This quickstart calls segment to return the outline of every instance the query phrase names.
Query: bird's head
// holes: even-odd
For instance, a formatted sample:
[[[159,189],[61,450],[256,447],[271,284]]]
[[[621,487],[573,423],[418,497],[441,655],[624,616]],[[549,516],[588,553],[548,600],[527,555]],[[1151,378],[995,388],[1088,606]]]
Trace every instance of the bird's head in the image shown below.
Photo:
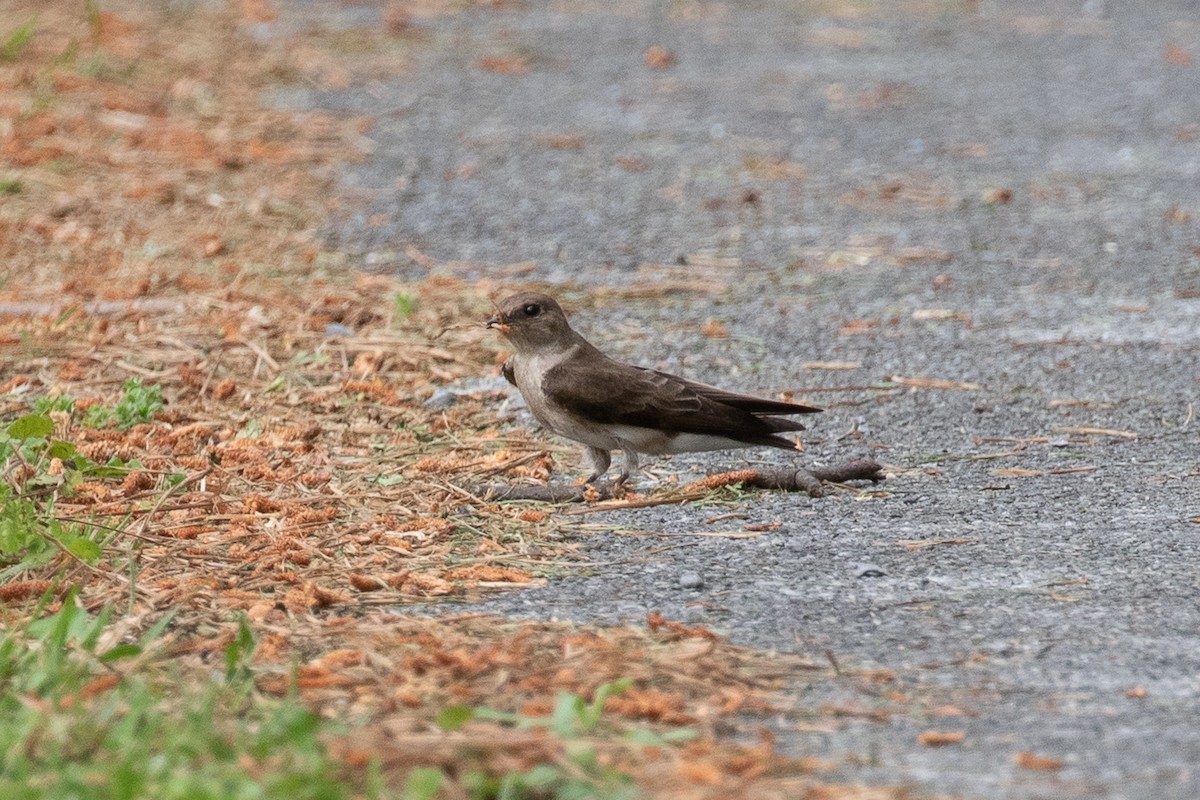
[[[557,349],[573,341],[573,333],[562,309],[551,296],[534,292],[520,292],[504,299],[498,306],[496,316],[487,322],[487,328],[499,330],[501,334],[510,340],[517,352],[532,352]]]

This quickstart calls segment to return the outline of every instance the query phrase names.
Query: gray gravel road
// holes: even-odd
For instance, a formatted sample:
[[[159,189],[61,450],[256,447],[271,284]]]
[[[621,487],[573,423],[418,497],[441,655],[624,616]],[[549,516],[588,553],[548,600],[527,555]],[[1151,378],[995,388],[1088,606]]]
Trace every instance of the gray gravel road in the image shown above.
[[[751,646],[833,653],[842,664],[892,669],[909,700],[886,725],[865,722],[818,730],[800,713],[779,718],[781,747],[837,760],[845,777],[967,798],[1200,798],[1200,418],[1200,6],[1196,3],[802,2],[530,3],[415,19],[429,36],[405,46],[414,68],[405,79],[351,90],[281,95],[278,102],[379,113],[373,159],[343,176],[346,189],[375,199],[331,226],[330,237],[375,267],[420,277],[411,247],[465,275],[513,276],[529,261],[529,277],[584,286],[663,280],[693,288],[654,302],[583,302],[578,327],[613,354],[745,390],[806,389],[798,397],[827,408],[808,436],[808,459],[825,463],[868,454],[888,464],[894,476],[880,492],[819,498],[757,494],[731,508],[656,508],[590,517],[580,531],[596,571],[488,602],[486,608],[532,617],[641,621],[649,610],[709,625]],[[654,478],[744,463],[741,453],[660,460]],[[966,731],[961,746],[923,748],[915,738],[926,729]],[[780,527],[751,539],[687,536],[775,521]],[[1065,762],[1062,770],[1024,770],[1013,759],[1025,750]],[[673,50],[677,64],[654,70],[643,62],[653,44]],[[798,707],[848,699],[801,685]],[[958,388],[901,385],[887,376],[945,380]],[[972,715],[938,718],[931,710],[950,703]],[[706,338],[700,328],[713,318],[731,335]],[[337,12],[368,20],[379,10],[356,5]],[[480,70],[485,61],[525,75]],[[730,510],[744,517],[704,522]]]

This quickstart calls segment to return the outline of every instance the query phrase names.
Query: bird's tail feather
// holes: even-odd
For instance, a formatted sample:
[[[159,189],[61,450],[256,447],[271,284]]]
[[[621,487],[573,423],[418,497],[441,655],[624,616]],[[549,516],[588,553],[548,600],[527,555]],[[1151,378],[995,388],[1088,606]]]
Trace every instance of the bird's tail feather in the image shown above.
[[[774,435],[757,438],[747,443],[762,446],[766,446],[780,449],[796,451],[802,451],[803,447],[797,442],[782,436]]]
[[[766,426],[771,433],[777,433],[806,430],[806,426],[796,420],[780,417],[758,417],[758,420]]]

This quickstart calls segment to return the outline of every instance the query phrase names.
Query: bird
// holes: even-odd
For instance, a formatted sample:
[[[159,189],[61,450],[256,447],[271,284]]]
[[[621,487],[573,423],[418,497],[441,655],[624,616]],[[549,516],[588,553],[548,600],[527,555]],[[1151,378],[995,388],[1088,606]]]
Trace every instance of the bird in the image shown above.
[[[736,393],[653,369],[630,365],[608,357],[572,328],[560,304],[552,297],[541,292],[521,291],[503,299],[485,327],[499,332],[513,346],[514,353],[500,368],[504,377],[519,390],[533,416],[543,427],[560,436],[582,444],[593,471],[584,483],[594,483],[610,469],[613,450],[621,450],[624,462],[616,484],[624,484],[639,467],[638,454],[663,455],[761,446],[800,451],[801,445],[779,434],[805,430],[805,425],[786,416],[821,412],[820,408]]]

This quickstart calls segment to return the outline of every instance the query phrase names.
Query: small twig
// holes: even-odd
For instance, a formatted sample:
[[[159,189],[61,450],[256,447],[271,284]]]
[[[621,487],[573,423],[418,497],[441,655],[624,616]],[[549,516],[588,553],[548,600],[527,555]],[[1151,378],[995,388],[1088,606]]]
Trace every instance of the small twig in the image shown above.
[[[817,497],[823,493],[822,483],[844,483],[857,480],[869,480],[876,483],[886,478],[882,465],[870,459],[859,459],[833,467],[789,468],[739,471],[727,474],[730,484],[739,483],[746,487],[780,491],[806,491],[810,496]],[[459,490],[490,501],[527,500],[556,503],[583,502],[589,489],[594,490],[597,501],[615,499],[614,490],[621,488],[614,483],[606,482],[591,485],[573,486],[552,485],[546,486],[529,486],[498,484],[471,485]],[[727,475],[713,475],[703,481],[705,492],[687,492],[659,498],[639,498],[594,509],[635,508],[666,504],[687,502],[701,496],[708,490],[724,484],[720,480]]]
[[[218,351],[212,365],[208,371],[204,380],[198,392],[199,397],[204,397],[208,390],[211,381],[214,377],[221,364],[224,353],[223,351]]]
[[[112,363],[122,369],[153,380],[158,381],[173,375],[175,371],[169,370],[154,370],[138,366],[123,359],[118,359]]]
[[[240,343],[255,354],[264,363],[273,371],[277,373],[280,369],[279,363],[275,361],[261,344],[247,339],[241,339]]]
[[[676,505],[701,499],[712,490],[708,489],[686,492],[672,492],[668,494],[655,497],[638,497],[627,500],[617,499],[623,495],[624,489],[620,489],[618,494],[613,494],[614,487],[607,485],[598,488],[599,501],[609,499],[615,501],[602,504],[590,504],[584,507],[567,510],[563,513],[567,515],[580,515],[605,511],[652,507],[663,505]]]

